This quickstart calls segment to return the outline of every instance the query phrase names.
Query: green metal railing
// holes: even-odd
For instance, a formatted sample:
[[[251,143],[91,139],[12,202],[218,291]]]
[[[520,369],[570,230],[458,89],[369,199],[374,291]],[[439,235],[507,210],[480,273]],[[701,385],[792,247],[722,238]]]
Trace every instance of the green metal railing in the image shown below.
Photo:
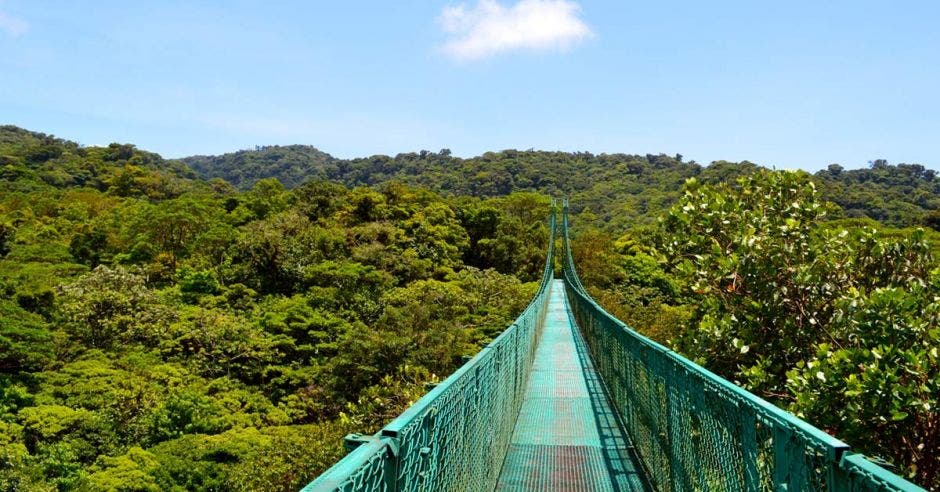
[[[705,490],[728,491],[782,490],[869,491],[924,491],[918,487],[851,450],[848,445],[636,332],[609,314],[592,299],[580,282],[569,247],[567,202],[563,210],[562,228],[564,251],[562,256],[564,277],[570,305],[600,375],[644,466],[651,484],[660,491],[688,491]]]
[[[474,357],[374,436],[347,436],[347,447],[355,448],[302,491],[384,491],[393,492],[437,490],[481,491],[493,489],[508,449],[512,431],[522,403],[529,373],[548,302],[549,287],[554,277],[554,240],[557,234],[554,203],[549,220],[550,232],[546,261],[539,289],[533,300],[515,322]]]

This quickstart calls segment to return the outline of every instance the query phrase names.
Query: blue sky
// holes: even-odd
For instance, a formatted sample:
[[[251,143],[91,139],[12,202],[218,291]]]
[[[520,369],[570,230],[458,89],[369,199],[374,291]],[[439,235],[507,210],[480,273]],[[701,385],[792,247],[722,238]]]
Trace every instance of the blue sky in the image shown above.
[[[777,168],[817,169],[835,161],[856,168],[875,158],[940,166],[940,1],[715,1],[470,0],[466,1],[406,0],[366,2],[286,1],[253,2],[0,0],[0,121],[94,145],[126,141],[169,157],[226,152],[266,144],[305,143],[342,157],[448,148],[461,157],[508,148],[603,152],[680,154],[700,162],[746,159]]]

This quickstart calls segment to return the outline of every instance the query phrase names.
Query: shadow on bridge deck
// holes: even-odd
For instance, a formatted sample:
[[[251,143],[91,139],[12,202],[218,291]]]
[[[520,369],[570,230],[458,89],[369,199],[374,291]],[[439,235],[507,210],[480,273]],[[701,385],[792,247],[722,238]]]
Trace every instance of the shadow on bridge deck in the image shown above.
[[[563,281],[556,280],[552,283],[547,317],[530,374],[522,408],[514,429],[510,448],[503,465],[497,487],[501,491],[527,490],[604,491],[648,491],[628,438],[623,432],[609,403],[600,377],[595,371],[584,342],[577,328],[566,299]]]

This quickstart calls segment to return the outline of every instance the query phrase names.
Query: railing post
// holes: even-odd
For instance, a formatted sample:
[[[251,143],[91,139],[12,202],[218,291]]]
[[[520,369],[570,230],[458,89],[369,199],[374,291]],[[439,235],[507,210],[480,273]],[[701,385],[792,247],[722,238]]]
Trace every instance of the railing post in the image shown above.
[[[774,429],[773,435],[774,453],[773,487],[775,492],[784,492],[788,490],[790,477],[789,476],[790,468],[789,443],[792,431],[781,426],[779,426]]]
[[[758,472],[758,460],[759,452],[758,448],[759,444],[757,438],[757,422],[756,415],[747,408],[740,408],[744,413],[741,423],[742,426],[741,431],[742,440],[745,477],[745,490],[748,492],[757,492],[760,488],[760,478]]]
[[[386,456],[383,462],[383,482],[385,486],[385,491],[390,492],[398,492],[398,475],[400,463],[400,458],[399,447],[397,439],[388,437],[382,437],[375,435],[365,435],[357,433],[352,433],[346,435],[343,439],[343,445],[346,450],[351,453],[363,445],[381,445]]]
[[[385,482],[388,492],[398,492],[399,486],[400,454],[400,450],[398,440],[393,438],[385,438],[384,440],[388,445],[387,451],[390,455],[390,459],[387,460],[385,466]]]

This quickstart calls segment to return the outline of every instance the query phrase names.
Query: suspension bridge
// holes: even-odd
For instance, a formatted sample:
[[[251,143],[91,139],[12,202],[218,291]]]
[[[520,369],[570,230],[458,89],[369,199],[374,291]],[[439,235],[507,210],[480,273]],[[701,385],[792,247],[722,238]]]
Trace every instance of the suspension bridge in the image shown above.
[[[376,434],[346,436],[347,455],[309,485],[303,492],[362,491],[404,492],[409,491],[805,491],[863,492],[886,491],[924,491],[837,439],[645,337],[604,311],[589,295],[579,280],[569,248],[567,203],[561,213],[561,279],[555,279],[556,209],[552,209],[546,262],[538,292],[524,312],[507,329],[458,370]]]

